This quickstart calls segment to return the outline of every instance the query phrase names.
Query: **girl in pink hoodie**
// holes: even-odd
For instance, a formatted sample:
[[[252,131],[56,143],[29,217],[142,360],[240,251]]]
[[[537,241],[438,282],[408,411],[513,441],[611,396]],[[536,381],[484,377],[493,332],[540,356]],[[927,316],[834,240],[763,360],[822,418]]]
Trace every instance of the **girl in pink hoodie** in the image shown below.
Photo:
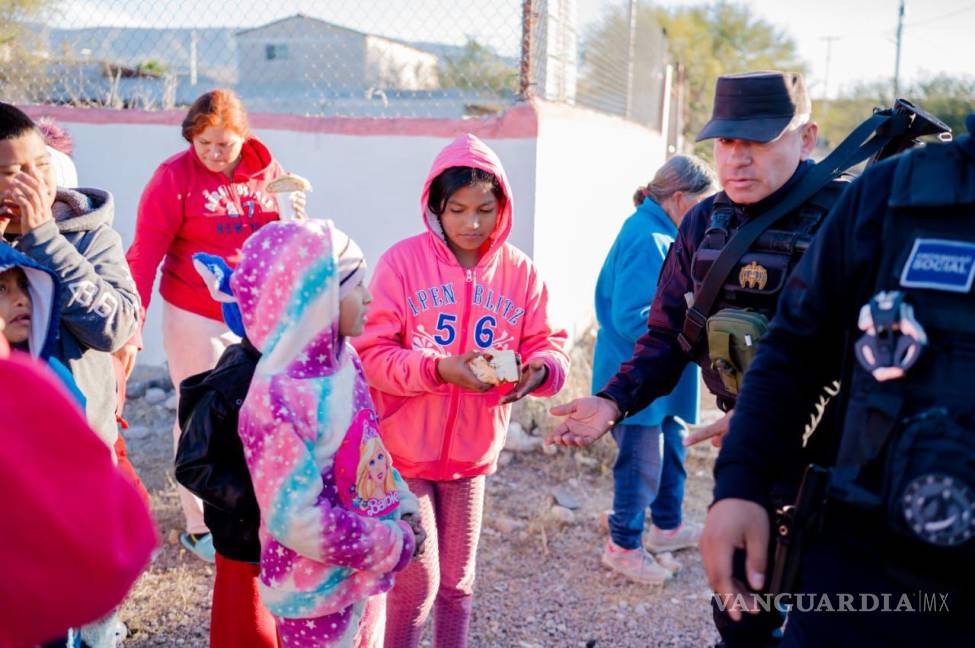
[[[418,501],[429,549],[398,576],[388,601],[386,646],[417,646],[426,620],[434,608],[436,646],[465,646],[472,601],[476,552],[483,507],[485,476],[494,472],[509,422],[510,404],[528,394],[550,397],[562,388],[567,370],[566,331],[554,327],[547,318],[547,290],[528,257],[506,241],[512,227],[512,198],[505,174],[497,155],[474,135],[460,136],[435,159],[420,200],[426,232],[397,243],[379,260],[369,289],[374,298],[365,332],[355,341],[380,417],[383,440]],[[467,365],[474,358],[493,349],[517,351],[523,362],[518,384],[499,388],[480,382]]]

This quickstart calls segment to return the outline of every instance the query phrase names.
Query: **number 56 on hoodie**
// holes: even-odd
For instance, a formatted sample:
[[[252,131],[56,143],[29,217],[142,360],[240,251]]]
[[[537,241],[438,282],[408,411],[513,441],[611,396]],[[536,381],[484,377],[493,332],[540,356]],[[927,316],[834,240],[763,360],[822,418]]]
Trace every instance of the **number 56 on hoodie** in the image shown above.
[[[462,135],[440,152],[428,176],[421,197],[421,216],[427,231],[397,243],[382,256],[374,271],[370,289],[374,298],[364,334],[352,341],[360,355],[380,418],[383,439],[403,476],[433,480],[452,480],[493,473],[505,439],[511,406],[499,404],[503,393],[496,388],[482,394],[445,383],[437,376],[437,361],[444,356],[494,349],[509,349],[520,353],[523,364],[540,358],[548,369],[546,381],[531,394],[548,398],[562,389],[569,363],[565,350],[567,333],[549,322],[547,289],[527,255],[506,241],[512,228],[513,212],[510,188],[499,158],[487,145],[473,135]],[[442,171],[460,165],[486,170],[497,178],[506,198],[501,208],[489,249],[473,268],[463,268],[445,242],[437,217],[426,208],[431,183]]]

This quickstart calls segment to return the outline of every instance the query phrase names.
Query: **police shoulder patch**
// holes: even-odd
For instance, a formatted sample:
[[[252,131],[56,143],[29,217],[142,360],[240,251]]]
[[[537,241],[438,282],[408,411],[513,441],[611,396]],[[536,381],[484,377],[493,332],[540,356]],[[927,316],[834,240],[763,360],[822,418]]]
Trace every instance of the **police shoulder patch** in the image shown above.
[[[941,239],[918,238],[914,242],[912,250],[901,272],[900,285],[909,288],[923,288],[964,293],[971,290],[975,276],[975,242],[957,241]]]

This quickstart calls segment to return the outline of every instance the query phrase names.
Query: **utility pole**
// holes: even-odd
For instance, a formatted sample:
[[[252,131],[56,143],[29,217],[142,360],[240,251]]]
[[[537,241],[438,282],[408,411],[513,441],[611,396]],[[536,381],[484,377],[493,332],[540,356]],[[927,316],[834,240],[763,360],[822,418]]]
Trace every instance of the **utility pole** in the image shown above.
[[[628,119],[632,116],[633,110],[634,80],[635,60],[637,28],[637,0],[630,0],[628,4],[628,17],[627,56],[626,87],[626,92],[624,113],[624,117]]]
[[[900,63],[903,25],[903,21],[905,13],[905,0],[900,0],[899,6],[896,36],[896,50],[895,67],[893,85],[893,97],[895,101],[898,98],[900,81]]]
[[[823,89],[823,100],[828,102],[829,98],[828,90],[829,88],[829,81],[831,61],[831,51],[833,42],[840,40],[839,36],[831,35],[829,36],[821,37],[820,40],[826,41],[826,58],[824,74]]]
[[[522,101],[528,101],[534,93],[533,64],[533,36],[535,16],[535,0],[522,0],[522,34],[520,68],[519,76],[520,86],[519,94]]]
[[[829,91],[829,81],[831,61],[831,52],[833,43],[841,38],[835,35],[831,35],[820,38],[826,42],[827,46],[826,51],[826,58],[824,74],[821,116],[824,119],[828,111],[830,103]]]
[[[196,86],[198,82],[198,34],[194,29],[190,35],[190,82],[191,86]]]

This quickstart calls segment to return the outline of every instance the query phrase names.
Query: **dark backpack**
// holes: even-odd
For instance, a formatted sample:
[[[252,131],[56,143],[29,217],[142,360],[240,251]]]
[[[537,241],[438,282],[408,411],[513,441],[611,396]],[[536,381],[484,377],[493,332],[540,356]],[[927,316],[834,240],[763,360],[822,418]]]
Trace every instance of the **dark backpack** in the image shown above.
[[[246,562],[258,562],[260,557],[260,545],[258,537],[260,514],[238,432],[238,415],[245,399],[257,364],[262,355],[246,338],[240,343],[228,347],[212,370],[189,377],[181,383],[178,416],[181,431],[175,461],[175,477],[178,482],[204,501],[204,521],[212,534],[215,548],[223,557]]]

